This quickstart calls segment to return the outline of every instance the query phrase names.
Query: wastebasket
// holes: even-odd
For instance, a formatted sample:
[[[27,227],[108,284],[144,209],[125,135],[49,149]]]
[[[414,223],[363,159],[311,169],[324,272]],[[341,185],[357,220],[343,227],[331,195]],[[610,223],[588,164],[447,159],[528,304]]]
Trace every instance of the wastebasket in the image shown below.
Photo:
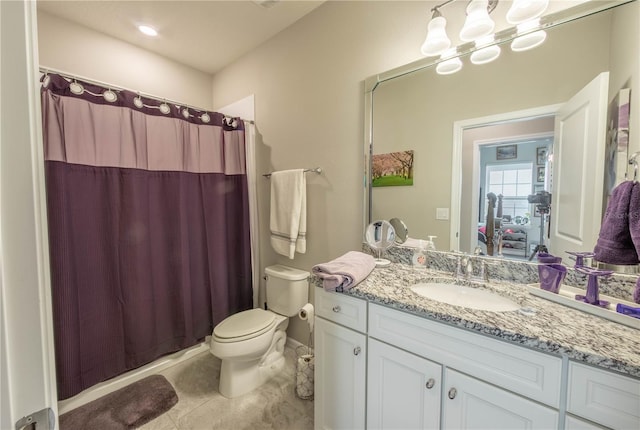
[[[296,370],[296,393],[298,397],[304,400],[313,400],[314,390],[314,357],[313,352],[309,347],[302,345],[296,348],[297,361]]]

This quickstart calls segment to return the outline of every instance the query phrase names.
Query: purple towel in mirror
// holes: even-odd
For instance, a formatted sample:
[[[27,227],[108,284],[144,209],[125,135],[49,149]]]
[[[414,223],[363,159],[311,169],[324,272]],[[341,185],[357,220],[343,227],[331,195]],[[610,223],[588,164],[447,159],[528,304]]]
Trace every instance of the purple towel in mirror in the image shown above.
[[[638,213],[640,209],[640,186],[632,181],[625,181],[619,185],[612,191],[601,227],[598,240],[594,250],[596,260],[604,263],[625,265],[626,264],[635,264],[639,262],[637,250],[640,250],[640,217]]]

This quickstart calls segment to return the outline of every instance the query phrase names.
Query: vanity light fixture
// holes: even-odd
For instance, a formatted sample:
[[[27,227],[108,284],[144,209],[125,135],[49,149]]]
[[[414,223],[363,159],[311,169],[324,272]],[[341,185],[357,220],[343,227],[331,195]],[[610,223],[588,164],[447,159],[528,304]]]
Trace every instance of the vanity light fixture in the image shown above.
[[[464,41],[473,41],[488,35],[492,33],[495,27],[495,23],[489,16],[490,9],[488,0],[471,0],[466,9],[467,16],[463,27],[460,33],[460,39]],[[494,9],[497,1],[493,3]]]
[[[547,8],[550,0],[514,0],[512,5],[506,15],[507,22],[511,24],[518,24],[541,16]]]
[[[432,18],[428,25],[428,30],[426,38],[421,48],[422,54],[426,56],[433,56],[440,55],[450,47],[451,42],[446,33],[446,20],[437,8],[434,8]]]
[[[447,75],[455,73],[459,71],[462,67],[462,62],[458,56],[457,58],[457,49],[453,48],[446,51],[442,54],[441,59],[445,60],[437,64],[436,69],[436,73],[443,75]]]
[[[493,34],[480,39],[476,41],[476,50],[471,54],[470,59],[472,63],[477,65],[486,64],[497,59],[501,52],[501,48],[497,45],[491,45],[494,41]]]
[[[474,64],[486,64],[498,58],[501,52],[501,48],[495,44],[495,24],[489,15],[495,10],[499,0],[465,0],[469,2],[466,7],[466,19],[458,37],[464,42],[474,42],[475,48],[470,56],[470,61]],[[549,0],[514,0],[506,16],[507,21],[512,24],[517,24],[515,38],[511,43],[511,50],[518,52],[525,51],[537,47],[546,40],[546,32],[541,29],[539,18],[548,7]],[[463,62],[458,58],[452,58],[456,53],[457,47],[451,48],[451,41],[447,35],[446,30],[447,21],[439,9],[457,0],[446,0],[430,9],[433,14],[428,26],[427,36],[421,47],[422,54],[426,56],[440,56],[440,61],[435,68],[438,74],[451,74],[460,70]],[[462,48],[467,52],[471,50],[465,43]]]
[[[542,44],[546,38],[546,33],[544,30],[532,31],[539,27],[539,18],[522,23],[517,26],[517,32],[520,36],[516,37],[511,43],[511,49],[516,52],[520,52],[532,49]]]
[[[150,26],[146,25],[138,25],[138,30],[144,34],[151,37],[154,37],[158,35],[158,33],[156,29]]]

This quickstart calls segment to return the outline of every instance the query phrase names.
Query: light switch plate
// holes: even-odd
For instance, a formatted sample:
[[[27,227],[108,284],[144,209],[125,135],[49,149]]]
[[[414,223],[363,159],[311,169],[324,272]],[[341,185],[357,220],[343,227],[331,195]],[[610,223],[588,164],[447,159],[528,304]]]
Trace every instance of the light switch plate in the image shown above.
[[[436,211],[436,219],[439,220],[449,220],[449,208],[437,208]]]

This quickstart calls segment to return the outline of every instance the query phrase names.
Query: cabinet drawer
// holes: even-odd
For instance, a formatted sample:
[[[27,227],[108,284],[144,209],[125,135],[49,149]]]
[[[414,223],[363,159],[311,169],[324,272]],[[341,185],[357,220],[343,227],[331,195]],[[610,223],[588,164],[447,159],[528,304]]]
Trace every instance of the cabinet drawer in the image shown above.
[[[371,304],[369,310],[369,335],[434,361],[439,362],[472,376],[556,408],[559,407],[562,361],[560,357],[556,357],[487,337],[413,315],[377,305]]]
[[[618,429],[640,429],[640,380],[627,377],[603,370],[570,361],[569,370],[567,410],[572,413],[608,427]]]
[[[321,288],[316,288],[315,295],[315,305],[316,315],[366,334],[367,314],[367,301],[352,297],[346,296],[342,293],[328,292]]]

